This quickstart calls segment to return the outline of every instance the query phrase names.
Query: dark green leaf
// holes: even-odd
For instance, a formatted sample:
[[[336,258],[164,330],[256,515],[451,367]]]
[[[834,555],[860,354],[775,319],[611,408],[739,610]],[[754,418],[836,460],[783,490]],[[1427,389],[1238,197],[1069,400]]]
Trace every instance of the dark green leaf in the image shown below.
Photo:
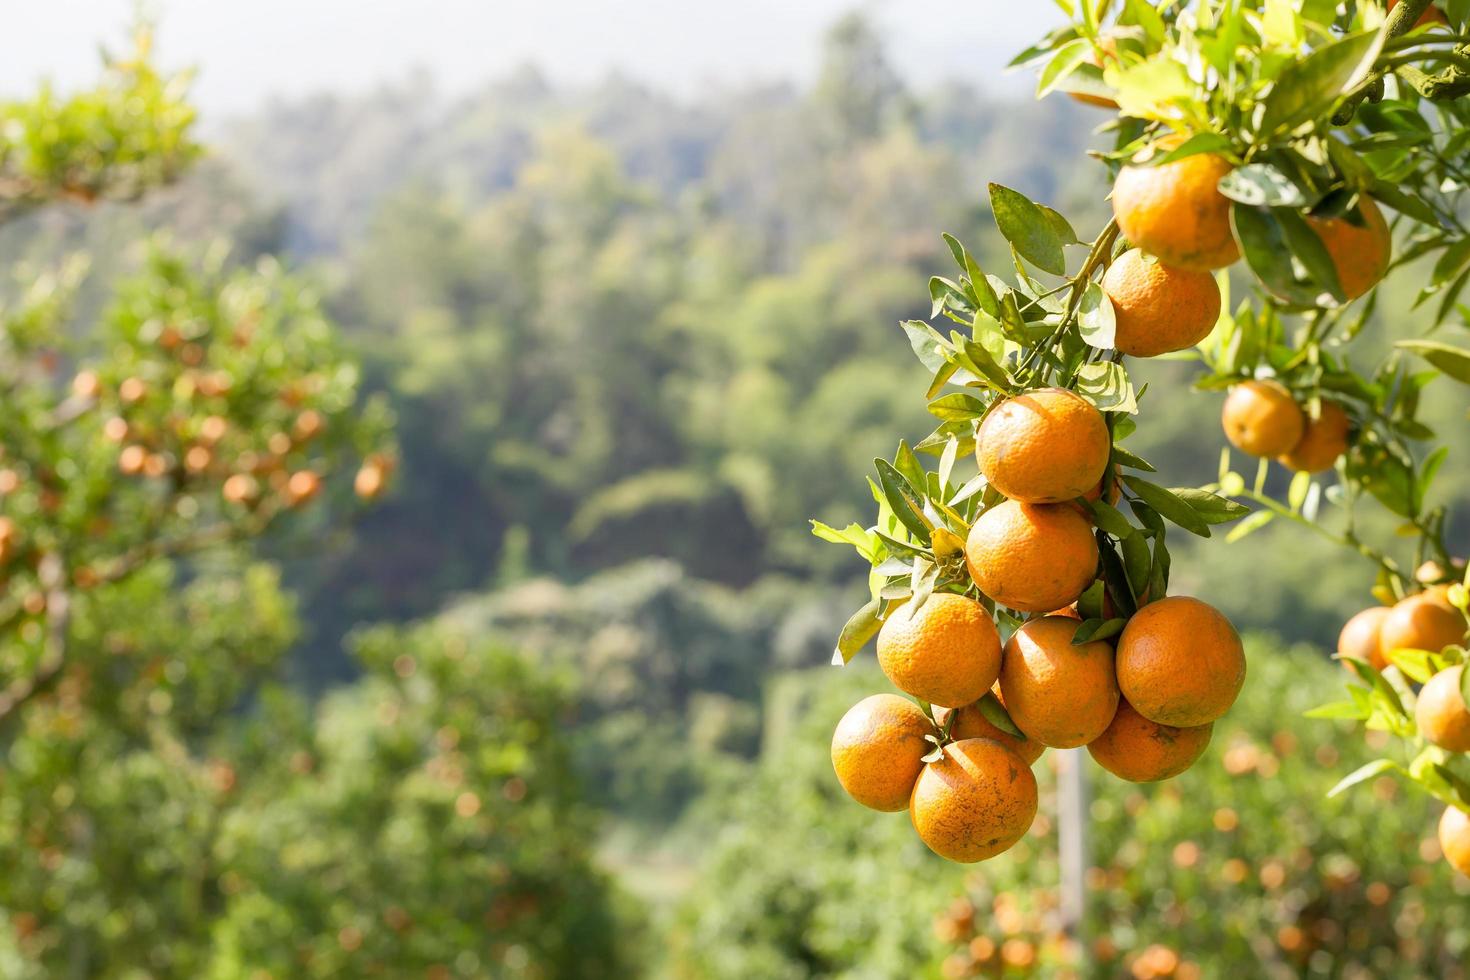
[[[1121,478],[1129,488],[1158,513],[1182,528],[1202,537],[1210,537],[1211,533],[1205,520],[1187,503],[1171,491],[1132,475],[1125,475]]]
[[[1306,57],[1287,66],[1278,77],[1265,99],[1259,130],[1263,137],[1291,131],[1304,123],[1320,119],[1329,113],[1343,94],[1369,73],[1385,38],[1380,30],[1349,36],[1319,47]]]
[[[1406,340],[1397,342],[1396,346],[1408,350],[1429,362],[1449,376],[1463,383],[1470,384],[1470,352],[1441,342],[1422,340]]]

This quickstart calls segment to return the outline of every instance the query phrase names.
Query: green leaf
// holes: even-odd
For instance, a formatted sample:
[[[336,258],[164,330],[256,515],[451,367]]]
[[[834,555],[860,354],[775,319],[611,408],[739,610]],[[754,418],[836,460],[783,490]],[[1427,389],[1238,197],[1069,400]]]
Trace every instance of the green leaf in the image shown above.
[[[1407,648],[1389,650],[1385,655],[1387,660],[1411,680],[1419,684],[1425,683],[1436,673],[1433,661],[1435,655],[1429,651]]]
[[[973,306],[959,285],[943,277],[932,276],[929,283],[929,289],[932,304],[931,317],[936,316],[944,309],[952,309],[967,316],[973,316]]]
[[[872,599],[851,616],[842,629],[837,642],[832,661],[833,665],[843,665],[850,662],[880,630],[882,624],[878,617],[881,603],[878,599]]]
[[[1076,391],[1101,411],[1133,413],[1137,412],[1136,394],[1125,370],[1121,364],[1105,361],[1084,366],[1077,374]]]
[[[923,502],[918,492],[896,467],[880,457],[874,461],[879,474],[879,482],[888,503],[897,519],[926,546],[931,542],[930,532],[932,524],[923,512]]]
[[[1171,488],[1172,493],[1187,504],[1207,523],[1212,525],[1228,523],[1241,519],[1251,513],[1250,509],[1245,505],[1209,491],[1195,488]]]
[[[1364,719],[1368,716],[1368,712],[1356,702],[1350,700],[1334,702],[1314,708],[1304,713],[1303,717],[1311,719]]]
[[[1210,538],[1211,534],[1208,524],[1191,506],[1171,491],[1132,475],[1125,475],[1121,478],[1133,492],[1161,515],[1182,528],[1202,537]]]
[[[817,520],[811,520],[813,535],[827,542],[852,545],[859,554],[871,563],[875,561],[879,552],[879,543],[874,534],[856,523],[851,523],[841,530],[836,529]]]
[[[1087,619],[1080,623],[1071,640],[1072,645],[1080,645],[1090,642],[1109,639],[1121,633],[1128,621],[1121,618],[1106,619]]]
[[[1303,59],[1290,63],[1277,78],[1265,100],[1259,128],[1260,135],[1268,137],[1293,130],[1304,123],[1316,121],[1328,115],[1342,95],[1363,79],[1370,72],[1384,42],[1383,31],[1371,31],[1349,36],[1319,47]]]
[[[1115,443],[1112,452],[1112,459],[1115,464],[1148,472],[1156,472],[1155,468],[1148,461]]]
[[[1384,759],[1378,759],[1360,767],[1339,781],[1327,794],[1328,798],[1336,797],[1349,788],[1376,776],[1391,771],[1400,769],[1392,760]]]
[[[1052,57],[1043,68],[1038,77],[1036,97],[1040,98],[1050,93],[1060,80],[1070,74],[1080,65],[1087,61],[1093,50],[1092,42],[1085,38],[1077,38],[1057,49]]]
[[[1020,193],[993,182],[989,186],[992,209],[998,229],[1020,256],[1042,270],[1060,276],[1066,273],[1066,265],[1062,238],[1052,220],[1043,209]]]
[[[1460,692],[1463,705],[1470,706],[1470,669],[1462,669],[1460,677]]]
[[[1450,377],[1465,384],[1470,384],[1470,352],[1441,342],[1422,340],[1405,340],[1397,342],[1395,346],[1409,351],[1421,357]]]
[[[1120,539],[1128,537],[1134,534],[1135,528],[1120,511],[1105,501],[1099,500],[1085,502],[1090,511],[1097,526],[1104,531]]]
[[[942,237],[950,249],[953,256],[969,281],[973,297],[979,309],[992,318],[998,319],[1000,315],[1000,304],[997,294],[978,264],[973,258],[966,247],[953,236],[945,232]]]
[[[1100,349],[1112,349],[1115,345],[1116,319],[1111,301],[1096,282],[1089,282],[1084,292],[1078,308],[1078,322],[1081,336],[1090,346]]]
[[[943,337],[927,324],[916,320],[909,320],[899,324],[907,335],[911,346],[915,354],[926,369],[932,372],[937,372],[946,364],[947,356],[951,349]]]
[[[1289,177],[1276,167],[1267,163],[1254,163],[1237,168],[1220,180],[1219,189],[1224,196],[1248,206],[1257,207],[1261,206],[1299,208],[1306,206],[1308,202],[1306,195]]]
[[[956,392],[941,397],[929,403],[928,412],[945,421],[962,421],[978,419],[985,414],[986,406],[978,397],[962,392]]]
[[[1005,708],[998,699],[993,692],[987,691],[976,704],[983,717],[993,726],[1018,738],[1026,737],[1016,725]]]
[[[1294,512],[1299,512],[1312,482],[1312,474],[1308,472],[1298,472],[1294,476],[1288,489],[1288,506]]]

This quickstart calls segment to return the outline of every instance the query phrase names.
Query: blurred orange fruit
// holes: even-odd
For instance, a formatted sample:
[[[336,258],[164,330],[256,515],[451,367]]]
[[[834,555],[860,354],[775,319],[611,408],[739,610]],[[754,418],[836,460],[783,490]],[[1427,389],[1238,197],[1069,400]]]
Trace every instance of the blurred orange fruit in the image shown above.
[[[1277,457],[1289,452],[1301,441],[1306,427],[1306,418],[1288,390],[1278,382],[1267,380],[1252,380],[1237,385],[1230,390],[1222,410],[1222,422],[1226,436],[1233,445],[1251,455],[1259,457]]]
[[[1443,590],[1430,589],[1404,598],[1394,605],[1381,624],[1379,632],[1381,653],[1386,662],[1388,653],[1397,649],[1412,649],[1438,652],[1447,646],[1458,644],[1463,640],[1466,630],[1466,621],[1463,615],[1448,602]]]
[[[1362,610],[1349,619],[1342,629],[1338,639],[1337,651],[1345,656],[1368,662],[1377,669],[1381,670],[1388,665],[1380,644],[1380,631],[1385,620],[1392,611],[1389,607],[1379,606]]]
[[[1460,686],[1464,665],[1456,665],[1436,673],[1421,689],[1415,708],[1415,719],[1420,735],[1433,744],[1452,752],[1470,752],[1470,710],[1462,696]]]
[[[1280,462],[1294,471],[1315,473],[1331,469],[1339,458],[1347,451],[1350,420],[1344,409],[1337,403],[1323,400],[1320,404],[1320,412],[1316,420],[1305,416],[1305,428],[1302,436],[1293,448],[1279,457]]]
[[[1438,824],[1438,840],[1446,861],[1462,874],[1470,876],[1470,814],[1459,808],[1451,806],[1446,808]]]

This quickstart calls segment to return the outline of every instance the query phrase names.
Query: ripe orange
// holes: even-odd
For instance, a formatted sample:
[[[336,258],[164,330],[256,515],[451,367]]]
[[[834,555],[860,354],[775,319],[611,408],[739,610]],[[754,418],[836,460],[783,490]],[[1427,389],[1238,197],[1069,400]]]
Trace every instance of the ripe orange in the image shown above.
[[[1462,874],[1470,876],[1470,812],[1451,806],[1444,811],[1438,825],[1438,839],[1446,860]]]
[[[1224,715],[1236,699],[1245,679],[1246,665],[1241,639],[1227,618],[1217,610],[1196,598],[1178,596],[1164,598],[1144,606],[1131,618],[1120,637],[1117,649],[1117,678],[1121,693],[1139,714],[1156,723],[1178,727],[1193,727],[1210,723]]]
[[[1431,24],[1448,24],[1448,20],[1445,14],[1432,4],[1424,12],[1415,23],[1415,27],[1421,27]],[[1399,0],[1388,0],[1387,10],[1391,13]]]
[[[969,863],[992,857],[1010,848],[1027,832],[1035,816],[1038,800],[1036,779],[1022,759],[998,742],[977,737],[946,745],[940,760],[925,765],[914,786],[909,807],[912,823],[923,842],[939,855],[954,861]]]
[[[831,759],[838,779],[846,792],[864,806],[886,812],[896,812],[906,808],[915,782],[923,766],[922,757],[934,747],[924,736],[935,733],[933,726],[916,704],[896,694],[878,694],[863,699],[847,711],[836,727],[831,744]]]
[[[1078,498],[1096,486],[1103,477],[1111,452],[1111,439],[1101,412],[1075,392],[1059,388],[1048,388],[1024,393],[1001,401],[988,413],[977,434],[977,460],[981,471],[996,490],[1010,499],[1028,503],[1057,503]]]
[[[1022,612],[1046,612],[1070,605],[1087,589],[1095,578],[1099,554],[1089,521],[1066,505],[1033,505],[1006,500],[985,512],[972,527],[965,545],[966,562],[972,578],[983,593],[1004,606]]]
[[[1088,745],[1088,751],[1103,768],[1122,779],[1135,782],[1149,782],[1171,778],[1187,770],[1203,753],[1212,737],[1213,723],[1183,728],[1158,724],[1143,717],[1127,701],[1122,700],[1109,727]]]
[[[950,731],[951,737],[956,741],[973,738],[987,738],[998,742],[1014,752],[1028,765],[1032,765],[1045,751],[1045,746],[1029,738],[1014,735],[995,726],[981,712],[977,702],[954,710],[958,712]],[[935,720],[940,726],[944,725],[951,709],[940,707],[935,709]],[[998,685],[992,691],[1004,706],[1004,699]]]
[[[1331,469],[1339,458],[1347,451],[1350,422],[1348,415],[1339,404],[1329,401],[1321,401],[1319,417],[1315,419],[1307,418],[1303,435],[1292,449],[1279,457],[1279,461],[1294,471],[1315,473]]]
[[[1381,670],[1387,666],[1380,643],[1380,632],[1384,621],[1392,610],[1388,607],[1379,606],[1362,610],[1349,619],[1340,632],[1337,649],[1340,654],[1369,662],[1375,668]]]
[[[1347,299],[1352,300],[1365,294],[1385,276],[1389,266],[1392,247],[1391,234],[1387,223],[1378,207],[1370,198],[1362,197],[1359,206],[1359,214],[1364,223],[1361,227],[1343,218],[1307,218],[1308,222],[1318,234],[1332,259],[1340,284]]]
[[[1079,623],[1064,616],[1050,616],[1026,622],[1011,638],[1004,648],[1000,682],[1012,720],[1028,737],[1044,745],[1061,748],[1077,747],[1088,743],[1106,729],[1116,713],[1119,700],[1113,650],[1105,640],[1072,645]]]
[[[1407,597],[1395,604],[1380,626],[1380,650],[1386,661],[1388,652],[1398,649],[1414,649],[1438,652],[1447,646],[1458,644],[1463,640],[1466,630],[1465,617],[1447,601],[1443,590],[1430,589]]]
[[[932,704],[955,708],[975,702],[995,683],[1000,669],[1001,647],[999,636],[986,608],[972,599],[950,593],[935,593],[917,608],[911,601],[891,611],[881,627],[877,641],[877,656],[882,670],[900,690]]]
[[[1162,166],[1131,165],[1123,167],[1112,190],[1113,209],[1123,235],[1132,244],[1157,257],[1166,264],[1179,269],[1207,271],[1231,265],[1240,255],[1230,224],[1230,201],[1219,192],[1218,183],[1234,169],[1230,161],[1216,153],[1195,154]],[[1179,140],[1169,140],[1161,148],[1178,145]]]
[[[1470,711],[1461,695],[1460,686],[1464,665],[1455,665],[1434,675],[1421,689],[1415,711],[1415,719],[1420,735],[1433,744],[1452,752],[1470,752]]]
[[[1130,356],[1149,357],[1190,348],[1208,336],[1219,317],[1221,302],[1220,288],[1209,272],[1174,268],[1150,257],[1138,249],[1131,249],[1118,258],[1103,277],[1100,285],[1113,305],[1116,324],[1114,349]]]
[[[1275,457],[1290,452],[1302,439],[1306,424],[1305,416],[1287,389],[1279,383],[1271,380],[1251,380],[1233,387],[1227,397],[1222,414],[1222,425],[1229,441],[1244,452],[1257,457]]]

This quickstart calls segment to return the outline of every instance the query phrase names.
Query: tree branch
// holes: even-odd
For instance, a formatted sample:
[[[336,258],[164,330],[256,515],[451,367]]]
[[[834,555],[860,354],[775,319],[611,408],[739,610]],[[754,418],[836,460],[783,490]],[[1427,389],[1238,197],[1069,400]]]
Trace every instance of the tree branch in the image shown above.
[[[1380,98],[1386,73],[1386,66],[1375,69],[1349,93],[1347,99],[1332,118],[1333,124],[1341,126],[1351,121],[1359,104],[1371,94]],[[1389,14],[1385,25],[1387,38],[1392,39],[1408,33],[1431,4],[1431,0],[1402,0]]]

